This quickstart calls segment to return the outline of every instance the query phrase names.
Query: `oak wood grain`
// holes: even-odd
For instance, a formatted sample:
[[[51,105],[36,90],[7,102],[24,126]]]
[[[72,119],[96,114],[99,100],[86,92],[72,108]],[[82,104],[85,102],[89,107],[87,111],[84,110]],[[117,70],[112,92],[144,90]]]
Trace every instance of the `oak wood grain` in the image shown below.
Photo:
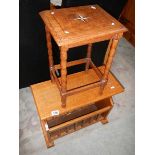
[[[66,106],[66,108],[62,108],[61,105],[61,97],[58,89],[56,84],[55,83],[51,83],[51,81],[47,81],[32,85],[31,84],[31,89],[34,97],[36,106],[39,114],[40,119],[42,120],[53,117],[51,115],[51,111],[55,110],[59,110],[60,114],[60,115],[71,111],[81,107],[86,106],[98,101],[112,96],[119,93],[123,92],[124,90],[123,86],[120,83],[112,73],[110,73],[109,76],[108,82],[103,91],[102,95],[98,94],[99,88],[93,88],[67,97]],[[76,87],[89,83],[94,82],[99,79],[97,75],[96,75],[92,69],[89,69],[86,75],[85,71],[84,71],[69,75],[68,74],[67,81],[68,81],[67,85],[68,89],[76,88]],[[103,67],[99,67],[103,74]],[[112,85],[113,86],[115,87],[113,89]]]
[[[106,40],[113,37],[114,34],[119,33],[126,32],[127,30],[123,25],[110,15],[98,5],[93,6],[97,8],[92,10],[91,6],[70,7],[70,8],[57,9],[52,11],[48,10],[40,12],[40,15],[46,25],[49,29],[51,33],[58,45],[59,46],[63,46],[74,47],[95,42]],[[75,19],[81,15],[88,18],[85,22]],[[53,14],[50,13],[53,12]]]

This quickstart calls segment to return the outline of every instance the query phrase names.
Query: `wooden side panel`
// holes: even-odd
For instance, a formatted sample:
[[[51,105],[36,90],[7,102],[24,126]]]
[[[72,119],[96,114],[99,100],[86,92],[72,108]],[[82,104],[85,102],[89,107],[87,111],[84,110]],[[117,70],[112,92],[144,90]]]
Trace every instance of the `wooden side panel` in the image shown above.
[[[111,109],[112,109],[113,105],[112,99],[111,98],[107,98],[107,99],[100,101],[94,104],[97,108],[98,109],[94,111],[79,117],[77,117],[68,121],[65,122],[51,127],[48,132],[49,132],[52,141],[53,140],[63,136],[76,131],[80,129],[90,125],[99,121],[100,121],[104,124],[108,122],[107,116]],[[67,113],[66,116],[64,114],[64,118],[67,117]],[[80,110],[79,112],[79,116],[81,114]],[[91,108],[93,107],[88,107]]]

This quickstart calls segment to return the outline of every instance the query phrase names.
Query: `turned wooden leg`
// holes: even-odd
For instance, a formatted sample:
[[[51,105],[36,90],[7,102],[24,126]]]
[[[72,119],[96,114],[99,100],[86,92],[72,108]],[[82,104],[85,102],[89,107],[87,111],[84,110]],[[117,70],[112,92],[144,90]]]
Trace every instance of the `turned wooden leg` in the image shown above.
[[[107,60],[105,66],[104,74],[103,75],[103,79],[107,80],[108,78],[109,72],[112,64],[113,58],[115,54],[117,45],[118,45],[119,37],[116,35],[113,39],[111,45]]]
[[[46,121],[44,120],[39,121],[41,122],[41,125],[44,137],[45,137],[45,141],[48,148],[54,146],[54,141],[52,140],[51,139],[47,129],[45,126],[46,126]]]
[[[63,93],[66,93],[67,89],[67,67],[66,69],[67,65],[67,54],[68,48],[64,47],[61,47],[60,51],[61,65],[60,63],[61,67],[61,95],[62,93],[61,99],[62,103],[62,107],[66,107],[66,94]]]
[[[100,89],[99,87],[100,91],[99,89],[99,94],[102,95],[104,88],[107,82],[107,80],[102,79],[102,83],[100,85]]]
[[[111,48],[112,43],[112,39],[110,39],[107,50],[105,54],[105,56],[103,60],[103,65],[106,64],[108,58],[109,52]]]
[[[113,58],[115,54],[117,45],[118,45],[118,40],[119,42],[120,37],[121,36],[117,35],[115,36],[114,37],[110,42],[109,45],[108,49],[109,48],[107,52],[108,52],[108,57],[106,59],[105,69],[103,75],[103,80],[105,83],[105,84],[101,84],[100,91],[101,95],[105,86],[107,81],[108,81],[108,77],[110,69],[112,64]]]
[[[88,58],[86,63],[85,70],[86,72],[89,68],[90,62],[92,49],[92,44],[88,44],[87,53],[87,58]]]
[[[51,70],[53,69],[54,62],[53,61],[53,57],[52,46],[51,39],[51,35],[47,27],[48,26],[45,26],[46,36],[47,45],[48,51],[48,56],[49,66],[51,81],[52,81],[55,79],[53,78]]]

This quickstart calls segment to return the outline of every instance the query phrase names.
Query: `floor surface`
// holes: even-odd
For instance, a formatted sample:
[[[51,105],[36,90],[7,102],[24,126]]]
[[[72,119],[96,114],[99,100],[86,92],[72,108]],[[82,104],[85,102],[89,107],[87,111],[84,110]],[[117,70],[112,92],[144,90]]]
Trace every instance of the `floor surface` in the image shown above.
[[[51,148],[47,149],[42,132],[39,120],[33,98],[31,92],[30,88],[26,88],[20,89],[19,94],[19,109],[20,107],[19,115],[20,119],[19,126],[19,131],[20,135],[19,139],[20,143],[20,155],[135,155],[135,145],[134,141],[135,135],[135,92],[134,88],[135,86],[134,82],[135,62],[134,58],[135,54],[134,47],[123,38],[120,42],[115,57],[112,67],[112,71],[121,82],[125,88],[125,92],[118,95],[114,96],[115,105],[109,116],[109,123],[103,126],[100,122],[63,137],[55,140],[55,146]]]

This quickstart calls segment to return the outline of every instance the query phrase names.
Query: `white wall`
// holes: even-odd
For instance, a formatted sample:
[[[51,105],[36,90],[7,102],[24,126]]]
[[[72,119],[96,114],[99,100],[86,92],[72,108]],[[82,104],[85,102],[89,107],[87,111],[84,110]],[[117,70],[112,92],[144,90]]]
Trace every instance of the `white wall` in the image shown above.
[[[61,6],[62,0],[50,0],[50,2],[54,4],[54,5]]]

